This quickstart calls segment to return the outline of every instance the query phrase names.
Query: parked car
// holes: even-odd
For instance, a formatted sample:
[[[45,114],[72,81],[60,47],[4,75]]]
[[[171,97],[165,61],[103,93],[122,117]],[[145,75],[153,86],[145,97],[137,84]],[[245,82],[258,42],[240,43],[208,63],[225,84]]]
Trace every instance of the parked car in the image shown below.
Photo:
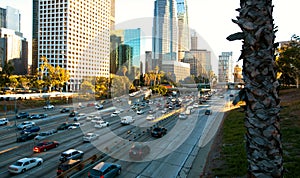
[[[80,164],[81,160],[79,159],[71,159],[69,160],[68,160],[59,164],[57,170],[57,175],[59,175],[73,167],[79,164]]]
[[[70,108],[63,108],[59,111],[62,113],[70,112]]]
[[[140,143],[134,143],[130,149],[129,152],[129,157],[132,159],[136,159],[141,160],[150,153],[150,147],[147,145]]]
[[[52,129],[48,131],[41,132],[33,139],[37,140],[42,140],[52,135],[58,131],[56,129]]]
[[[95,122],[95,126],[93,127],[98,128],[108,127],[109,126],[109,122],[105,121],[101,120],[103,121],[99,121]]]
[[[69,150],[62,152],[60,158],[58,159],[62,162],[64,162],[71,159],[82,159],[84,154],[84,152],[79,150],[73,149],[69,149]]]
[[[212,111],[208,109],[205,111],[205,115],[211,115],[212,113]]]
[[[167,131],[167,129],[163,127],[154,127],[151,131],[151,136],[154,137],[161,137],[165,135],[166,135]]]
[[[43,107],[45,110],[54,109],[54,105],[50,105],[52,104],[48,105],[47,105]]]
[[[0,125],[7,125],[9,122],[8,118],[1,118],[0,121]]]
[[[17,125],[17,127],[19,130],[24,129],[28,127],[34,126],[35,124],[35,122],[31,121],[25,121]]]
[[[101,177],[108,178],[112,178],[117,176],[121,174],[121,165],[113,163],[105,162],[101,162],[95,166],[91,169],[89,170],[88,174],[88,178],[97,178]]]
[[[17,138],[17,142],[23,142],[34,139],[38,134],[35,132],[31,133],[27,133],[23,134],[18,137]]]
[[[39,132],[40,131],[40,127],[35,125],[29,127],[27,127],[23,129],[20,133],[23,134],[30,133]]]
[[[43,141],[37,144],[33,147],[33,152],[45,152],[50,149],[55,148],[59,146],[59,143],[57,141],[53,141],[47,140],[49,141]]]
[[[21,112],[17,114],[16,118],[19,119],[27,119],[29,117],[29,113],[27,112]]]
[[[9,172],[14,174],[23,173],[28,170],[34,167],[39,166],[43,163],[43,159],[38,157],[34,157],[30,158],[24,158],[20,159],[8,167],[8,170]]]
[[[69,128],[70,125],[71,127],[71,124],[67,123],[62,123],[61,125],[57,127],[57,130],[65,130]]]
[[[99,138],[99,134],[94,133],[90,132],[88,133],[86,133],[83,137],[83,142],[90,142]]]

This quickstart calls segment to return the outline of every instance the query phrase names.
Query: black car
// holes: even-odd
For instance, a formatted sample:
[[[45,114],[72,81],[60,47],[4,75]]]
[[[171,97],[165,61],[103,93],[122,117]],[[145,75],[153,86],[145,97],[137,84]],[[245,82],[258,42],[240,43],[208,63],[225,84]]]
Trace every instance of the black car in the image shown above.
[[[113,163],[104,162],[100,162],[100,163],[93,167],[88,173],[88,178],[97,178],[101,177],[108,178],[112,178],[117,176],[121,174],[121,165]]]
[[[64,162],[59,164],[57,170],[57,175],[59,175],[71,168],[79,164],[81,161],[80,159],[70,159],[72,160],[68,160]]]
[[[27,119],[29,117],[29,113],[27,112],[21,112],[15,117],[18,119],[25,119],[23,118]]]
[[[70,112],[70,108],[63,108],[63,110],[62,108],[60,112],[63,113]]]
[[[66,123],[62,123],[61,125],[57,127],[57,130],[65,130],[69,128],[69,126],[73,125],[72,124]]]
[[[76,111],[72,111],[69,115],[69,117],[74,117],[78,115],[79,113]]]
[[[135,145],[134,143],[129,151],[129,156],[132,160],[133,159],[141,160],[150,153],[150,147],[147,145],[146,145],[139,143],[135,143]]]
[[[206,110],[205,113],[205,115],[211,115],[212,113],[212,111],[210,110]]]
[[[38,126],[30,126],[32,127],[27,127],[20,132],[22,134],[31,133],[35,132],[39,132],[40,131],[40,127]]]
[[[34,137],[35,137],[39,134],[35,132],[33,133],[29,133],[23,134],[17,138],[17,142],[25,142],[25,141],[34,139]]]
[[[167,131],[167,129],[163,127],[156,127],[152,129],[151,132],[151,136],[154,137],[161,137],[165,135],[166,135]]]

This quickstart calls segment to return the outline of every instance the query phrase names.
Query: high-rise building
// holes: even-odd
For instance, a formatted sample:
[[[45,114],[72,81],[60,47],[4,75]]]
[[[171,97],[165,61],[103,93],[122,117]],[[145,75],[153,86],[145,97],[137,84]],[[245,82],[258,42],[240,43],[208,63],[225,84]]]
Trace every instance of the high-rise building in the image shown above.
[[[113,47],[111,49],[112,53],[113,52],[115,48],[116,50],[118,45],[122,44],[130,46],[132,49],[131,54],[132,58],[127,62],[128,73],[132,73],[130,72],[135,70],[131,69],[134,68],[138,70],[140,67],[140,58],[141,38],[141,29],[139,28],[136,29],[131,29],[115,30],[110,33],[112,34],[111,41],[111,46],[113,43]],[[114,62],[118,63],[118,53],[115,54],[115,62],[111,57],[111,62],[116,63]]]
[[[177,9],[178,27],[178,60],[181,61],[183,60],[185,51],[188,51],[190,48],[190,32],[188,20],[188,9],[186,0],[177,0]]]
[[[195,50],[198,49],[198,37],[196,32],[194,30],[191,35],[191,50]]]
[[[13,30],[20,33],[21,31],[21,13],[20,15],[19,10],[9,6],[7,6],[6,9],[0,7],[0,28],[5,28]]]
[[[70,75],[68,90],[79,90],[81,83],[84,79],[98,76],[109,77],[110,47],[111,0],[90,1],[82,0],[33,0],[33,52],[37,51],[37,56],[33,56],[33,63],[38,67],[44,62],[40,60],[42,56],[46,57],[49,63],[54,66],[59,66],[69,71]]]
[[[183,62],[191,64],[190,65],[190,74],[195,76],[196,77],[200,76],[204,77],[208,77],[208,74],[211,69],[211,65],[210,61],[211,57],[211,52],[204,49],[195,49],[193,50],[187,51],[183,60]]]
[[[232,52],[223,52],[221,53],[223,54],[219,55],[218,70],[218,82],[234,82],[233,77],[234,70],[233,69],[233,65]]]
[[[115,0],[111,0],[111,9],[110,24],[110,30],[114,30],[115,28]]]
[[[177,61],[178,43],[178,31],[177,10],[176,1],[174,0],[156,0],[154,3],[154,12],[153,25],[152,34],[153,38],[152,41],[152,45],[153,59],[160,60],[172,60]]]

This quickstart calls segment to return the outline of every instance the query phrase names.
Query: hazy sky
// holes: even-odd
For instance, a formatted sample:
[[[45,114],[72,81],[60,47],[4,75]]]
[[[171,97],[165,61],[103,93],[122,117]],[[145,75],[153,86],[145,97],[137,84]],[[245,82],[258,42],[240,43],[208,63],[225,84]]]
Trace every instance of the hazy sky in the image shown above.
[[[201,42],[198,46],[201,48],[206,48],[213,52],[212,57],[213,69],[217,70],[217,60],[219,55],[223,52],[232,51],[234,60],[236,61],[240,54],[241,47],[242,43],[240,41],[230,42],[226,40],[227,35],[240,31],[239,27],[230,20],[235,19],[238,13],[235,9],[239,8],[239,0],[187,0],[190,28],[194,29],[201,35]],[[299,21],[300,13],[299,6],[300,8],[300,0],[273,0],[274,7],[274,11],[273,15],[274,19],[274,23],[278,28],[275,41],[284,41],[289,40],[292,35],[295,34],[300,35],[300,25]],[[150,19],[153,15],[154,4],[154,0],[115,0],[116,4],[116,24],[124,24],[132,22],[136,24],[140,24],[141,26],[146,26],[151,23]],[[22,17],[21,26],[21,30],[30,43],[31,45],[32,15],[32,0],[0,0],[0,7],[10,6],[20,10]],[[148,51],[152,49],[144,49]],[[141,54],[145,53],[141,50]]]

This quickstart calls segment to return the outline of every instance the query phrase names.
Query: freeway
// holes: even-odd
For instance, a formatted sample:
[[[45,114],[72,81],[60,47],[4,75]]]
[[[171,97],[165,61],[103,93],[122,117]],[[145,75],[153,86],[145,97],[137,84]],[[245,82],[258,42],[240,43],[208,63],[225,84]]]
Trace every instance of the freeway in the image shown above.
[[[178,115],[181,109],[193,104],[196,98],[191,96],[185,100],[183,108],[178,108],[178,112],[171,110],[166,114],[173,112],[170,116],[164,117],[159,107],[155,107],[159,102],[162,106],[166,103],[166,99],[156,98],[153,103],[142,108],[146,111],[153,109],[157,118],[164,118],[162,120],[146,121],[146,113],[139,115],[128,106],[128,98],[122,98],[117,102],[113,102],[113,107],[109,106],[103,110],[98,111],[91,107],[81,108],[79,112],[89,115],[100,116],[111,124],[108,128],[96,129],[90,120],[80,120],[81,125],[80,129],[62,130],[47,139],[57,140],[60,144],[59,147],[53,149],[46,152],[38,153],[33,153],[32,150],[37,141],[32,140],[20,143],[15,142],[17,132],[13,126],[1,126],[1,142],[0,159],[2,163],[0,167],[0,177],[11,177],[7,170],[8,165],[23,157],[31,157],[35,156],[42,157],[45,161],[41,166],[34,168],[14,177],[56,177],[56,169],[59,163],[58,159],[61,152],[71,148],[81,150],[85,153],[83,159],[86,160],[96,155],[97,159],[96,162],[103,161],[114,162],[122,165],[122,174],[118,177],[175,177],[178,175],[184,175],[183,170],[188,170],[192,163],[199,149],[206,144],[206,140],[210,139],[207,135],[213,133],[211,128],[216,127],[219,122],[213,122],[222,119],[219,114],[222,113],[226,100],[214,96],[206,103],[194,109],[194,111],[187,119],[183,120],[178,119]],[[58,109],[53,111],[47,111],[51,115],[45,119],[37,120],[37,124],[44,130],[54,129],[63,122],[67,121],[71,123],[74,122],[67,114],[61,114]],[[140,161],[133,160],[127,155],[131,145],[136,142],[141,142],[149,145],[151,149],[150,154]],[[161,138],[155,138],[151,137],[150,132],[151,128],[159,125],[168,129],[168,133]],[[74,170],[67,175],[74,177],[86,177],[88,171],[94,164],[86,164],[84,169],[80,170]],[[100,135],[100,139],[94,141],[90,143],[82,143],[82,136],[88,132],[94,132]],[[129,115],[135,118],[135,122],[130,125],[122,126],[120,123],[120,117]],[[208,108],[213,109],[213,115],[204,115],[204,111]],[[112,111],[117,109],[123,111],[117,116],[111,116]]]

